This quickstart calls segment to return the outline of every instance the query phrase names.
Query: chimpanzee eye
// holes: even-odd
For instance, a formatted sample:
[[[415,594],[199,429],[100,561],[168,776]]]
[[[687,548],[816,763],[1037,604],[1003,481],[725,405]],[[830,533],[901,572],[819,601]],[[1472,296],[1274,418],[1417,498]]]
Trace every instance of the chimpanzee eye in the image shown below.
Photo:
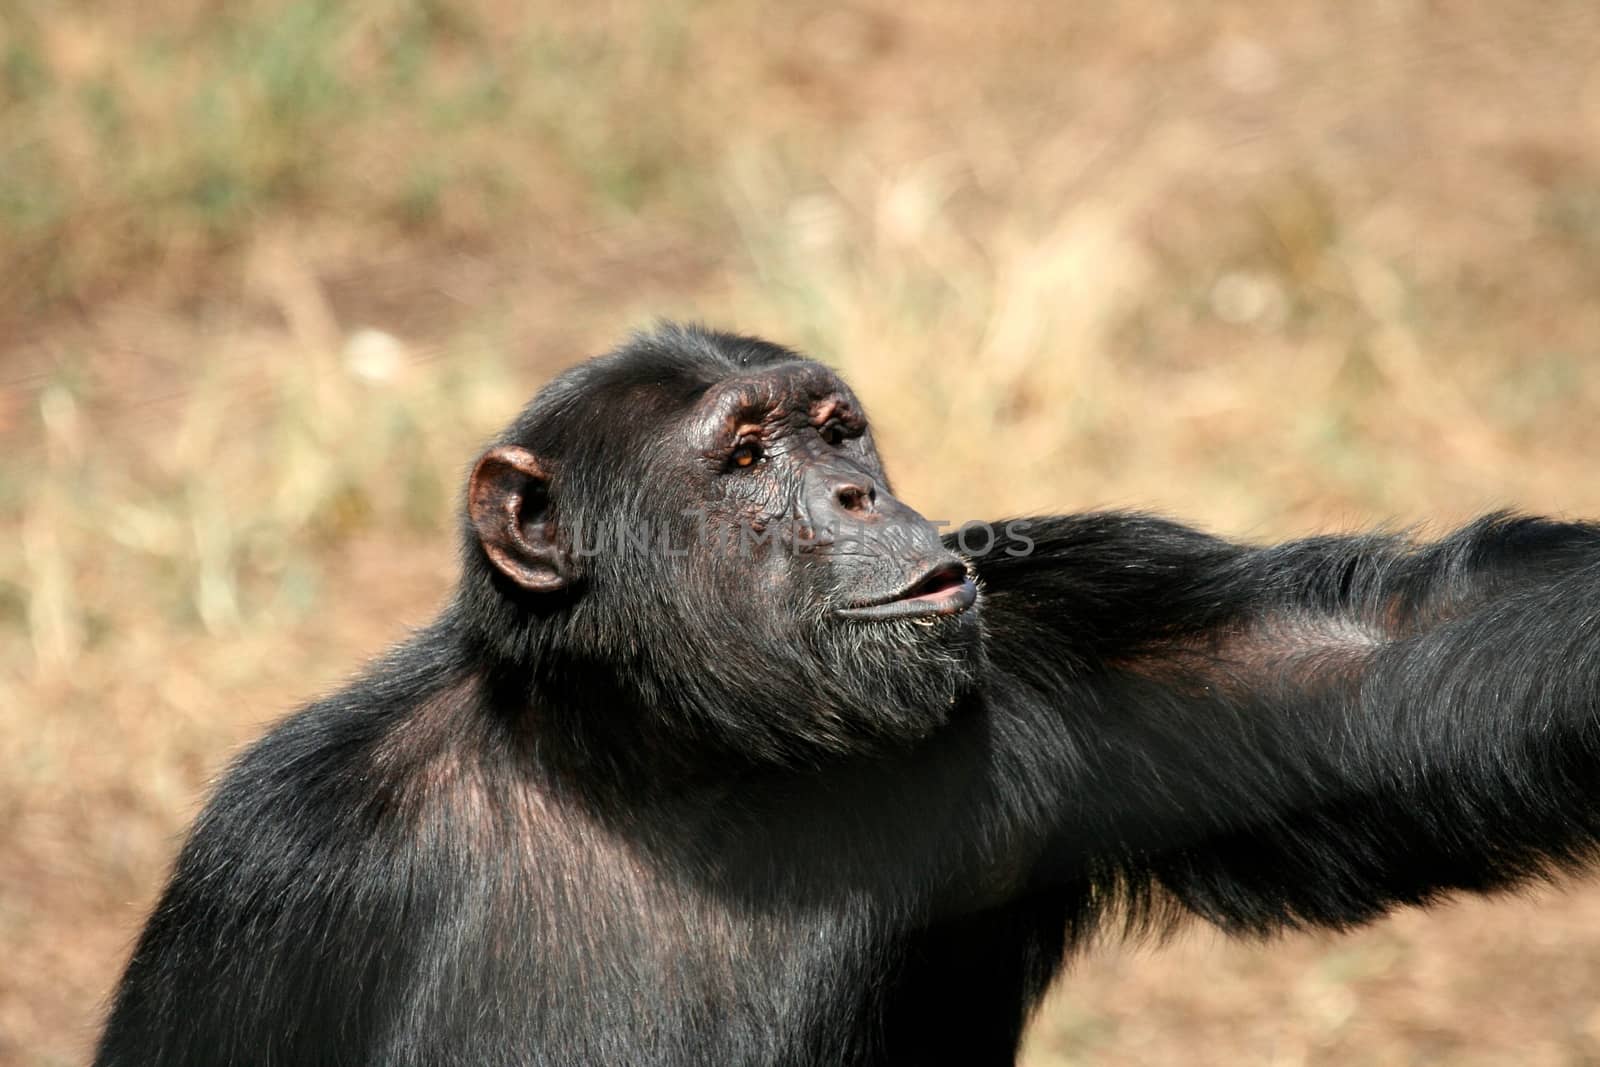
[[[835,419],[820,427],[819,432],[825,443],[831,446],[839,446],[844,440],[846,435],[844,425]]]
[[[733,466],[741,468],[749,468],[755,464],[763,458],[764,452],[758,443],[751,442],[739,445],[730,455],[730,462]]]

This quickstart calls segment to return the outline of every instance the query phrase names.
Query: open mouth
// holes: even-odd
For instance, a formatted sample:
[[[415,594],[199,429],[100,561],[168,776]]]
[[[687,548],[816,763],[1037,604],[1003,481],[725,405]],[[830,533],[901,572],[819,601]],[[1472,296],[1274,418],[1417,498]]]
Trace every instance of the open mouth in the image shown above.
[[[836,614],[843,618],[883,620],[959,614],[973,605],[977,595],[976,587],[960,563],[952,561],[935,567],[907,587],[882,597],[858,602],[848,607],[837,610]]]

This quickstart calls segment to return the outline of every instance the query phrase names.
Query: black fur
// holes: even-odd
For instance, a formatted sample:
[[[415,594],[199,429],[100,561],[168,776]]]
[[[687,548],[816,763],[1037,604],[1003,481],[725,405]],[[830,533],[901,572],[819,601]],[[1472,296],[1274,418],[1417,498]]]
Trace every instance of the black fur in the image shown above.
[[[1323,537],[1263,548],[1235,545],[1156,518],[1112,513],[1030,519],[966,562],[981,587],[976,607],[940,618],[842,623],[828,609],[943,551],[916,528],[798,551],[717,549],[682,511],[710,501],[715,534],[789,519],[812,534],[822,511],[869,507],[839,486],[876,489],[879,513],[894,506],[865,429],[823,450],[801,419],[769,428],[762,473],[750,480],[695,443],[719,430],[699,413],[727,382],[756,377],[751,397],[791,397],[832,380],[791,352],[753,339],[669,327],[565,374],[542,392],[500,441],[540,460],[489,485],[467,526],[461,590],[441,618],[345,690],[290,717],[233,765],[195,826],[127,969],[98,1051],[100,1065],[347,1064],[444,1065],[1009,1063],[1027,1013],[1066,955],[1106,914],[1148,925],[1191,911],[1234,932],[1352,925],[1453,889],[1492,890],[1588,862],[1600,837],[1593,785],[1600,768],[1600,528],[1496,515],[1429,545],[1394,536]],[[577,532],[626,517],[653,519],[693,551],[673,556],[654,543],[579,556]],[[524,509],[503,533],[541,591],[523,587],[484,549],[501,488]]]

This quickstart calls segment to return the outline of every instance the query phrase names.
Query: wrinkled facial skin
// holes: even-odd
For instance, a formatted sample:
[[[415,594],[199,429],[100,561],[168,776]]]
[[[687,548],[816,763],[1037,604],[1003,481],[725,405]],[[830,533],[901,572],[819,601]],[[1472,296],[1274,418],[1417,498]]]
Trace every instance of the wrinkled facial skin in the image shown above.
[[[601,572],[619,565],[658,595],[635,621],[658,620],[659,632],[640,636],[642,646],[662,642],[670,651],[658,666],[682,669],[678,683],[716,686],[723,704],[744,701],[768,719],[827,747],[858,748],[863,737],[917,738],[940,726],[976,678],[981,656],[979,595],[965,561],[944,547],[934,526],[891,494],[861,406],[843,382],[819,365],[797,360],[719,383],[706,390],[647,456],[634,524],[643,534],[609,564],[597,557]]]
[[[788,580],[814,583],[820,604],[842,618],[873,620],[917,618],[927,620],[960,614],[972,606],[976,594],[963,562],[943,547],[934,526],[891,494],[859,404],[842,382],[818,366],[801,363],[722,385],[707,393],[685,425],[686,444],[697,450],[710,482],[705,530],[738,555],[772,561],[773,554],[787,552],[800,566],[789,568]]]

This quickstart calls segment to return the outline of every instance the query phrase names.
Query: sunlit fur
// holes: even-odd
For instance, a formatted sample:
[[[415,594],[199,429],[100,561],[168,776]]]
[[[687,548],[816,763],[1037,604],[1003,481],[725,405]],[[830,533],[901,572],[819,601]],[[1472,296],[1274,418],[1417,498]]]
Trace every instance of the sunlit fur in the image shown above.
[[[1071,951],[1109,918],[1138,930],[1195,914],[1233,932],[1349,926],[1454,889],[1491,891],[1588,863],[1600,837],[1600,528],[1495,515],[1430,544],[1398,536],[1321,537],[1264,547],[1235,544],[1147,515],[1093,513],[1042,518],[968,562],[982,589],[976,608],[956,617],[848,626],[827,607],[855,594],[841,574],[883,585],[926,555],[918,533],[900,543],[915,559],[799,553],[603,554],[578,560],[565,589],[532,593],[498,569],[467,522],[461,588],[438,620],[338,692],[289,717],[236,760],[194,826],[118,989],[95,1061],[106,1067],[383,1064],[404,1067],[993,1064],[1010,1062],[1027,1015]],[[727,521],[769,514],[784,485],[698,474],[684,413],[706,387],[794,355],[750,338],[667,327],[551,384],[503,435],[549,468],[548,516],[569,528],[708,505]],[[874,463],[864,434],[837,465],[862,471]]]

